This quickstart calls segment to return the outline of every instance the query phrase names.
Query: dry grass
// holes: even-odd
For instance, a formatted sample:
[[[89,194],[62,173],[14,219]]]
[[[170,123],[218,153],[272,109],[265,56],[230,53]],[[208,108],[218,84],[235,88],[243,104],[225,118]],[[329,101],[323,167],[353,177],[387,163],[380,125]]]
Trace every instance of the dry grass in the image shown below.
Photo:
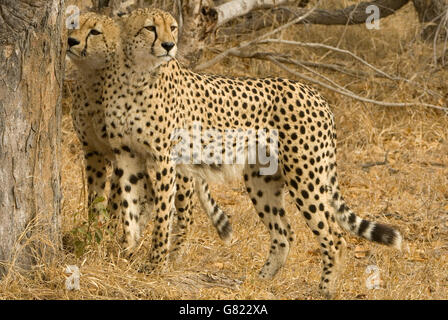
[[[336,299],[448,299],[448,118],[443,113],[418,107],[397,109],[368,105],[322,90],[332,106],[338,127],[338,169],[342,191],[350,207],[362,217],[396,225],[402,231],[409,246],[409,252],[399,252],[347,236],[348,248],[345,268],[340,277]],[[8,299],[318,299],[317,286],[321,270],[321,261],[316,240],[288,197],[287,209],[297,237],[285,266],[272,281],[260,281],[256,276],[267,255],[269,236],[253,209],[241,185],[213,186],[213,194],[222,208],[230,215],[234,230],[234,240],[228,247],[223,244],[197,203],[194,210],[195,221],[178,261],[171,264],[164,273],[148,275],[137,273],[137,267],[148,255],[150,231],[134,262],[124,259],[114,241],[105,241],[97,246],[90,246],[83,256],[76,258],[72,252],[64,251],[50,263],[41,263],[29,274],[10,273],[0,284],[0,297]],[[444,101],[424,96],[421,101],[447,105],[448,69],[431,69],[431,47],[417,40],[418,26],[413,8],[408,5],[395,16],[381,21],[381,30],[369,31],[363,26],[342,27],[302,26],[281,35],[285,39],[328,43],[352,51],[385,71],[418,81],[429,88],[445,95]],[[79,144],[72,128],[70,117],[66,114],[63,120],[63,233],[67,236],[79,221],[74,221],[75,212],[86,215],[82,160]],[[326,73],[358,94],[389,101],[412,101],[422,92],[405,83],[396,83],[377,78],[359,79],[333,73]],[[209,72],[237,75],[267,76],[271,75],[292,76],[265,62],[228,58]],[[297,58],[328,63],[340,62],[357,67],[348,57],[338,54],[308,49],[294,49],[276,46],[275,50],[287,50]],[[72,264],[79,266],[82,273],[80,291],[65,290],[65,266]],[[366,267],[373,264],[380,269],[381,288],[373,290],[366,289]],[[388,164],[362,169],[363,164],[383,160],[388,151]],[[212,53],[206,53],[205,59],[212,57]]]

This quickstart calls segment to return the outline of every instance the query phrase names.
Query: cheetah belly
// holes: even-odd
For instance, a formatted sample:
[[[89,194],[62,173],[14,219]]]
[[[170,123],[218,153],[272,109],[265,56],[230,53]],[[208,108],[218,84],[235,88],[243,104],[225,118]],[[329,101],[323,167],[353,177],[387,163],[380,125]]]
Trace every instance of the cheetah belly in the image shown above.
[[[241,164],[204,164],[180,164],[176,165],[176,170],[183,175],[189,176],[191,175],[198,179],[206,180],[207,182],[220,184],[229,183],[241,180],[243,172],[245,165]]]

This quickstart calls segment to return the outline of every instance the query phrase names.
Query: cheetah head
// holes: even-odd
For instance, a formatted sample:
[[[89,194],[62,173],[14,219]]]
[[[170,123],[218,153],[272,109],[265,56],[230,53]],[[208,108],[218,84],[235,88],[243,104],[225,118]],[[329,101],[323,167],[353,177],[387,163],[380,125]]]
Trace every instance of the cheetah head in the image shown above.
[[[76,65],[94,70],[98,70],[105,67],[111,55],[115,51],[120,40],[120,30],[118,25],[113,19],[94,13],[87,13],[80,16],[79,21],[79,29],[69,30],[68,35],[68,42],[67,55]]]
[[[158,9],[153,9],[148,8],[144,9],[139,9],[122,18],[122,39],[123,51],[127,58],[136,66],[140,69],[151,70],[164,63],[169,61],[175,57],[177,50],[178,27],[175,19],[168,13]]]

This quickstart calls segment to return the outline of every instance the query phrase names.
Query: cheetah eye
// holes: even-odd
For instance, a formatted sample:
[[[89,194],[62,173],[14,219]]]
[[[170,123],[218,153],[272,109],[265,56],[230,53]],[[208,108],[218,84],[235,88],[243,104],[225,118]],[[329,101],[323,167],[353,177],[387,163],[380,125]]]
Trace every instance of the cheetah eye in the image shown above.
[[[174,32],[177,28],[177,26],[171,26],[171,31]]]
[[[150,30],[148,31],[155,32],[156,31],[156,27],[154,26],[146,26],[145,29]]]
[[[90,31],[91,36],[92,35],[97,35],[102,34],[100,31],[93,29]]]

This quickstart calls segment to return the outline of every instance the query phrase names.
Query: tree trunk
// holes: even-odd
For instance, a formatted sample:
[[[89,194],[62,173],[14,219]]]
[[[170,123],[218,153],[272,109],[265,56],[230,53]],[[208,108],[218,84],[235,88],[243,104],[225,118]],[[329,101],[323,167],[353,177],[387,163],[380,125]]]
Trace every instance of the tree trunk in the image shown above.
[[[181,12],[179,20],[181,20],[181,28],[179,38],[178,47],[179,49],[177,57],[184,65],[191,68],[195,66],[200,59],[205,42],[206,36],[211,32],[214,27],[217,16],[215,10],[207,11],[211,8],[212,0],[182,0],[180,10]]]
[[[64,0],[0,0],[0,276],[11,267],[29,269],[37,259],[50,257],[59,246],[61,197],[60,175],[61,103],[61,92],[64,63],[64,56],[61,38],[64,19]]]
[[[109,6],[109,4],[110,0],[94,0],[92,1],[94,8],[98,9],[101,9]]]

